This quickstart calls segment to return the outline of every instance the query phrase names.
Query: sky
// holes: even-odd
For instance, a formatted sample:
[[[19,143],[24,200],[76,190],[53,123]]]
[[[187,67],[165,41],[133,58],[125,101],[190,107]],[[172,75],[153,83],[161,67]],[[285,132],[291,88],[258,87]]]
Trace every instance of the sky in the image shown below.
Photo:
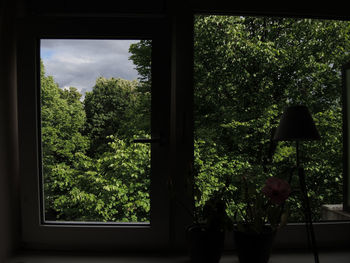
[[[138,42],[137,40],[82,40],[52,39],[42,39],[40,46],[41,60],[42,58],[45,68],[46,76],[52,76],[60,88],[76,87],[83,95],[86,91],[90,91],[94,85],[97,78],[101,76],[108,78],[121,78],[129,80],[136,80],[138,76],[135,66],[129,58],[130,54],[128,51],[130,44]]]

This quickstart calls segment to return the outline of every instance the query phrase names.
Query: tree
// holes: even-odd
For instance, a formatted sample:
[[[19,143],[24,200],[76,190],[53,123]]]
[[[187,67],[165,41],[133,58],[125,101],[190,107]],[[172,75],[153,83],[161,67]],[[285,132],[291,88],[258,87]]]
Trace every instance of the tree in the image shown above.
[[[131,144],[111,136],[108,144],[109,150],[105,152],[97,159],[92,159],[83,155],[79,155],[79,161],[73,169],[60,163],[60,169],[57,169],[57,173],[60,177],[61,184],[65,182],[70,186],[63,185],[65,192],[59,195],[53,196],[53,201],[50,208],[57,212],[57,220],[68,221],[82,221],[86,222],[90,221],[101,222],[149,222],[150,218],[150,200],[149,196],[150,176],[150,150],[149,146],[142,144]]]
[[[278,143],[273,159],[269,153],[271,132],[278,124],[281,114],[287,105],[304,104],[309,106],[323,140],[302,145],[302,162],[306,170],[308,187],[315,220],[320,218],[319,207],[325,203],[338,203],[342,201],[342,143],[340,66],[350,60],[350,26],[349,22],[303,19],[219,16],[196,16],[194,27],[194,72],[195,158],[196,186],[200,191],[196,198],[196,206],[201,208],[214,192],[230,182],[232,202],[228,207],[229,214],[242,205],[239,183],[242,175],[259,188],[268,176],[288,177],[295,162],[295,149],[292,143]],[[117,78],[98,78],[92,92],[87,92],[83,103],[80,92],[73,88],[61,90],[51,76],[45,76],[43,64],[41,74],[41,122],[42,152],[44,183],[45,215],[48,220],[149,222],[150,150],[147,145],[131,143],[135,135],[150,136],[151,82],[151,41],[144,40],[130,46],[131,57],[140,75],[139,81],[129,81]],[[292,196],[290,200],[292,209],[292,220],[303,220],[299,198]]]
[[[104,151],[108,150],[108,136],[113,135],[121,139],[129,139],[139,132],[139,128],[138,121],[141,119],[140,114],[137,110],[138,102],[138,95],[136,90],[137,82],[114,78],[108,79],[101,77],[96,80],[96,83],[91,92],[87,92],[85,98],[84,103],[87,120],[85,130],[86,135],[89,136],[91,145],[90,144],[89,155],[92,157],[101,155]]]
[[[303,161],[307,167],[308,183],[315,210],[315,217],[319,219],[319,207],[322,202],[341,202],[341,169],[342,164],[341,141],[341,111],[340,66],[350,59],[349,54],[343,51],[349,49],[349,23],[345,22],[302,19],[211,16],[197,16],[195,22],[195,60],[194,64],[195,90],[195,140],[205,140],[209,148],[201,148],[208,153],[212,145],[216,145],[217,153],[223,159],[245,160],[253,167],[265,166],[266,153],[269,146],[270,132],[278,123],[281,114],[286,106],[296,104],[306,104],[314,115],[323,139],[318,143],[312,143],[304,146],[308,156]],[[287,176],[286,168],[295,166],[294,149],[290,144],[284,143],[278,146],[273,165],[266,171],[265,177],[274,174]],[[301,220],[295,209],[293,220]],[[210,177],[205,184],[209,187],[214,179]],[[259,179],[261,172],[252,176]],[[325,178],[321,184],[319,179],[321,175]],[[332,185],[332,193],[326,189]],[[236,174],[240,166],[235,165]],[[243,169],[241,173],[247,175],[247,171]]]
[[[268,154],[272,129],[278,125],[280,115],[288,105],[299,104],[306,104],[313,114],[322,137],[320,142],[303,145],[307,154],[303,159],[308,175],[308,185],[315,210],[315,219],[320,217],[318,208],[322,202],[341,203],[342,187],[341,173],[342,153],[342,146],[340,70],[341,65],[350,60],[350,54],[345,51],[350,49],[350,28],[348,22],[307,19],[219,16],[196,16],[194,23],[194,104],[195,128],[195,163],[197,174],[197,186],[202,192],[202,199],[197,199],[197,205],[202,205],[210,196],[214,186],[219,188],[230,175],[234,187],[240,176],[245,175],[256,181],[257,188],[262,179],[272,175],[289,176],[288,168],[295,166],[295,148],[289,143],[279,143],[272,165],[267,165]],[[144,49],[151,46],[139,44],[129,50],[134,54],[130,57],[137,65],[140,75],[147,78],[149,62],[144,60],[143,54],[149,54]],[[303,220],[296,210],[292,214],[293,220]],[[322,183],[315,183],[320,181],[321,174],[324,179]],[[239,206],[239,193],[235,201]],[[295,200],[298,206],[300,202]]]
[[[152,91],[151,90],[151,67],[152,61],[151,57],[152,51],[152,41],[150,40],[141,40],[137,43],[131,44],[129,50],[130,53],[132,54],[129,59],[132,60],[134,65],[135,65],[139,75],[139,80],[141,84],[139,87],[140,91],[144,93]]]
[[[151,69],[152,59],[152,40],[141,40],[137,43],[131,44],[129,50],[131,54],[129,58],[133,63],[135,65],[139,75],[138,84],[136,88],[138,92],[138,102],[137,110],[140,114],[140,117],[138,123],[140,125],[140,129],[144,131],[145,133],[150,134],[151,129],[150,125],[151,115],[151,93],[152,73]]]
[[[72,167],[77,160],[77,155],[86,153],[88,145],[88,139],[81,134],[85,124],[85,113],[80,99],[81,95],[74,87],[67,90],[60,89],[51,76],[45,76],[43,63],[41,63],[41,125],[42,157],[42,170],[44,178],[44,184],[46,215],[49,220],[56,218],[56,212],[52,210],[53,203],[57,197],[66,194],[70,186],[74,172]]]
[[[150,202],[149,198],[150,174],[150,147],[146,145],[131,143],[135,133],[140,133],[144,136],[140,122],[142,115],[136,111],[139,106],[138,96],[134,86],[138,83],[120,79],[110,79],[98,78],[92,92],[87,93],[84,104],[81,100],[81,94],[74,88],[60,89],[51,76],[45,76],[43,63],[41,65],[41,119],[42,157],[44,185],[45,219],[55,221],[138,222],[145,222],[149,221]],[[86,154],[91,145],[97,148],[96,152],[90,149],[93,153],[90,157]],[[84,129],[88,129],[89,137],[82,135]]]

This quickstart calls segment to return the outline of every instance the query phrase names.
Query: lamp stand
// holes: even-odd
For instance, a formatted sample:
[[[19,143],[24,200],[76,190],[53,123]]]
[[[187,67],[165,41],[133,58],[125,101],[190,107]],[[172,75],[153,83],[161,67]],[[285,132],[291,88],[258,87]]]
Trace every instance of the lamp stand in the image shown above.
[[[318,251],[317,249],[315,235],[312,223],[310,204],[307,192],[305,177],[304,169],[300,167],[299,152],[299,141],[296,141],[296,149],[297,165],[297,169],[300,187],[302,196],[304,211],[306,228],[308,240],[309,247],[311,246],[312,251],[314,256],[315,263],[319,263]]]

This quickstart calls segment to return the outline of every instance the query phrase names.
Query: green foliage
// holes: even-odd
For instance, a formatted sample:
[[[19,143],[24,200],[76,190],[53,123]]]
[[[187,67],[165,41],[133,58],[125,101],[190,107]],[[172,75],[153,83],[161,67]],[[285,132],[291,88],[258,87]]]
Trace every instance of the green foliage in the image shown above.
[[[137,124],[144,116],[137,111],[139,106],[138,93],[136,89],[137,83],[119,79],[110,79],[98,78],[92,92],[86,94],[84,105],[81,101],[81,95],[74,87],[64,91],[58,87],[51,76],[46,77],[42,64],[41,81],[41,120],[44,191],[45,211],[45,219],[56,221],[141,222],[149,222],[150,202],[149,196],[150,178],[150,149],[148,145],[131,143],[136,134],[146,136],[142,129],[147,130],[145,123]]]
[[[252,197],[269,176],[288,178],[295,163],[295,146],[291,143],[279,143],[272,159],[270,141],[272,129],[277,126],[282,112],[288,105],[303,104],[309,107],[321,135],[322,141],[301,144],[302,162],[305,168],[314,219],[320,220],[320,205],[327,203],[342,203],[342,127],[340,66],[350,60],[350,27],[348,22],[305,19],[217,16],[196,16],[194,22],[194,68],[195,164],[195,205],[199,211],[204,211],[205,204],[210,204],[216,194],[226,187],[225,200],[233,200],[227,203],[227,214],[232,217],[237,210],[244,209],[241,181],[242,175],[250,182]],[[133,222],[149,222],[150,150],[148,146],[130,143],[135,135],[150,135],[151,85],[151,40],[143,40],[130,46],[131,58],[139,72],[140,80],[132,82],[116,78],[98,78],[91,92],[87,92],[83,101],[80,93],[74,88],[61,90],[51,76],[45,76],[43,64],[41,68],[41,125],[45,218],[49,220]],[[300,198],[294,194],[288,201],[292,221],[303,220]],[[298,185],[294,174],[292,188]]]
[[[144,131],[145,133],[150,134],[150,124],[149,120],[151,119],[151,91],[152,75],[151,66],[152,58],[151,60],[152,50],[152,40],[141,40],[137,43],[131,44],[129,50],[131,54],[129,59],[132,60],[139,74],[139,82],[137,86],[138,96],[138,103],[136,111],[143,117],[136,122],[140,125],[140,129]]]
[[[307,105],[313,114],[322,138],[320,142],[304,143],[302,160],[306,169],[307,181],[315,219],[320,219],[320,206],[325,203],[342,203],[342,143],[340,66],[350,60],[350,53],[344,52],[350,48],[349,36],[350,27],[348,22],[301,19],[254,17],[196,16],[195,21],[194,57],[195,99],[195,139],[202,144],[195,147],[200,152],[195,155],[196,162],[201,164],[201,171],[207,166],[216,171],[205,175],[200,172],[197,179],[202,191],[203,200],[209,199],[210,194],[209,185],[217,185],[224,182],[221,173],[226,173],[239,177],[247,173],[236,163],[240,163],[254,171],[253,176],[256,187],[263,178],[274,175],[287,178],[291,172],[290,168],[295,166],[295,147],[289,143],[280,143],[277,147],[272,166],[266,163],[272,129],[278,125],[280,115],[288,105],[299,104]],[[296,203],[291,220],[303,220],[300,210],[300,198],[291,198],[290,203]],[[230,209],[234,211],[240,204],[238,193]],[[197,199],[197,205],[202,205],[204,201]],[[230,167],[235,171],[229,171],[224,167]]]
[[[97,160],[93,160],[88,157],[82,155],[76,157],[79,161],[79,166],[73,169],[62,164],[57,165],[52,172],[50,186],[56,190],[60,194],[53,197],[53,204],[49,207],[57,212],[55,220],[74,221],[125,222],[145,222],[149,221],[149,217],[150,205],[149,201],[150,169],[150,151],[149,146],[141,144],[127,144],[123,141],[110,136],[111,141],[108,145],[110,150],[106,152]]]
[[[148,92],[150,92],[151,88],[151,61],[152,41],[150,40],[142,40],[137,43],[133,44],[130,45],[129,51],[132,55],[130,56],[130,60],[132,60],[134,65],[136,65],[136,69],[139,73],[142,90],[143,93]]]
[[[89,156],[94,156],[101,155],[107,148],[108,141],[107,136],[114,135],[118,136],[120,138],[129,138],[130,134],[135,134],[137,130],[135,119],[135,115],[137,102],[137,95],[136,90],[137,82],[133,80],[133,82],[121,79],[106,79],[101,77],[96,80],[96,83],[91,92],[86,92],[84,103],[87,118],[85,132],[90,139],[91,144],[89,151]]]
[[[41,82],[41,127],[42,149],[42,168],[44,176],[45,203],[47,218],[50,220],[56,217],[58,211],[54,209],[57,198],[65,198],[75,171],[71,167],[76,161],[75,155],[84,154],[88,146],[88,139],[80,133],[84,127],[86,118],[82,103],[80,101],[81,94],[76,89],[72,88],[65,90],[60,89],[54,81],[52,77],[45,77],[43,65],[42,67]]]

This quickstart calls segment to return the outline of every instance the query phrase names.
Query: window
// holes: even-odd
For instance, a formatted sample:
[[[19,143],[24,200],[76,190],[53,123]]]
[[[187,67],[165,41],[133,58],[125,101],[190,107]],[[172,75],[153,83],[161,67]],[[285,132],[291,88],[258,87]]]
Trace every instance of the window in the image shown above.
[[[215,59],[210,63],[195,64],[195,105],[192,101],[193,95],[192,84],[192,17],[185,15],[172,21],[171,34],[168,20],[160,18],[121,18],[99,19],[89,18],[71,19],[61,18],[56,21],[44,18],[39,21],[23,24],[18,45],[19,126],[20,150],[23,241],[26,248],[84,249],[105,250],[109,249],[132,250],[162,249],[171,241],[174,246],[185,247],[185,229],[190,220],[183,207],[170,200],[169,189],[172,185],[183,203],[188,204],[185,195],[188,185],[189,164],[193,155],[193,130],[195,137],[195,159],[209,137],[215,138],[216,132],[221,131],[216,138],[237,139],[232,133],[235,126],[245,129],[244,120],[235,123],[227,122],[224,126],[214,125],[216,116],[209,114],[198,115],[198,108],[202,106],[207,111],[212,110],[217,113],[217,105],[224,114],[223,107],[237,107],[239,100],[233,104],[215,103],[205,100],[205,92],[210,92],[210,87],[216,86],[220,88],[211,99],[220,101],[220,96],[236,94],[225,94],[224,85],[220,82],[232,78],[255,80],[254,72],[244,71],[250,78],[241,75],[248,57],[241,57],[242,68],[236,67],[237,74],[231,74],[225,65],[233,65],[230,60],[215,64]],[[49,193],[40,190],[41,154],[40,137],[43,133],[40,116],[40,52],[43,48],[42,41],[54,39],[123,41],[128,40],[152,40],[152,90],[150,126],[151,149],[150,198],[150,220],[124,220],[118,220],[82,218],[81,214],[77,217],[61,220],[61,214],[47,212],[45,219],[43,211],[50,207],[50,203],[41,202]],[[316,238],[320,246],[332,246],[343,245],[348,242],[349,222],[321,222],[315,225]],[[306,247],[305,228],[303,224],[290,224],[278,233],[276,244],[282,247]],[[214,38],[206,43],[207,53],[202,54],[206,60],[212,51],[231,52],[233,47],[225,49],[218,45],[227,34],[223,29],[221,24],[217,23],[213,32],[202,24],[201,34],[213,33]],[[215,168],[220,176],[229,171],[227,166],[221,165],[224,158],[213,158],[205,163],[210,169]],[[273,59],[276,51],[272,49],[265,53],[259,51],[252,41],[250,48],[255,52],[254,59]],[[260,64],[268,76],[280,79],[287,75],[279,74],[273,67],[266,68]],[[254,108],[237,108],[230,112],[242,111],[242,114],[256,113]],[[262,82],[255,83],[257,88],[260,84],[272,88],[271,79],[267,78]],[[215,157],[219,148],[212,147],[208,152],[202,151]],[[198,62],[198,43],[194,42],[195,62]],[[214,126],[207,129],[198,130],[199,117],[204,126]],[[269,129],[273,123],[265,121],[268,117],[260,119],[259,125],[266,123]],[[262,136],[260,142],[267,147],[269,137]],[[195,16],[195,29],[198,29],[198,20],[207,16]],[[278,110],[271,108],[273,117],[277,119]],[[293,68],[285,68],[286,74],[293,74]],[[234,245],[229,237],[227,248],[231,249]],[[193,129],[193,108],[195,108],[195,129]],[[304,77],[304,83],[311,82],[310,78]],[[227,87],[232,87],[237,82],[231,81]],[[213,85],[213,74],[218,78]],[[251,87],[250,83],[245,83],[247,89]],[[196,30],[195,38],[201,37]],[[256,96],[252,98],[257,101],[261,98]],[[311,150],[316,150],[314,145],[310,145]],[[229,148],[236,144],[224,145]],[[250,66],[260,65],[252,62]],[[201,104],[196,103],[203,97]],[[265,129],[260,135],[266,135]],[[138,142],[150,142],[145,139]],[[235,41],[234,45],[243,44]],[[223,59],[217,55],[213,58]],[[109,137],[112,143],[115,138]],[[204,93],[197,93],[199,89]],[[213,68],[214,72],[207,70]],[[224,42],[229,45],[233,43]],[[247,134],[253,136],[257,134]]]
[[[197,163],[201,163],[198,180],[218,180],[205,182],[218,188],[229,179],[234,187],[233,191],[238,191],[242,175],[255,181],[256,186],[263,185],[266,176],[278,176],[288,180],[291,171],[287,167],[295,167],[295,150],[293,144],[279,143],[273,157],[269,155],[271,132],[278,125],[281,114],[288,105],[302,104],[307,105],[312,113],[322,137],[322,141],[304,143],[302,151],[308,182],[308,186],[315,221],[328,220],[322,217],[322,207],[326,204],[342,204],[342,144],[341,81],[340,68],[342,64],[349,60],[349,55],[342,50],[347,50],[350,44],[347,40],[349,22],[307,19],[256,17],[212,16],[195,16],[195,98],[196,134]],[[297,205],[291,205],[291,220],[296,222],[304,220],[297,197],[291,196],[290,202]],[[210,191],[206,191],[201,201],[205,200]],[[198,185],[203,190],[211,187]]]
[[[348,41],[349,21],[264,17],[209,15],[195,15],[194,22],[194,128],[196,186],[199,191],[196,197],[196,206],[199,210],[216,190],[228,188],[233,196],[228,197],[231,202],[227,210],[231,217],[235,216],[235,211],[244,207],[242,200],[243,185],[242,176],[260,190],[268,176],[277,176],[287,180],[296,164],[294,143],[279,142],[273,156],[271,152],[271,140],[273,129],[277,127],[283,110],[289,105],[302,104],[309,107],[322,138],[316,142],[306,142],[302,144],[302,164],[306,169],[307,184],[313,215],[313,221],[318,222],[349,220],[349,216],[342,212],[343,196],[343,188],[342,115],[341,66],[350,60],[349,54],[350,42]],[[299,184],[294,170],[292,188],[296,191],[289,199],[289,223],[304,222],[304,216],[298,191]],[[303,224],[294,224],[295,230]],[[321,225],[317,225],[316,230],[321,231]],[[291,229],[293,223],[285,229]]]
[[[74,249],[84,248],[105,249],[116,247],[120,249],[135,248],[145,249],[165,246],[168,239],[168,193],[157,189],[166,189],[166,177],[161,177],[167,167],[168,146],[165,142],[169,132],[169,102],[169,90],[165,84],[169,83],[167,37],[160,19],[116,19],[108,22],[99,20],[91,24],[91,20],[73,22],[68,19],[57,23],[50,22],[24,26],[18,51],[19,79],[19,115],[22,187],[23,241],[27,247]],[[121,76],[104,74],[102,67],[83,67],[97,59],[98,54],[103,54],[104,60],[110,63],[108,70],[113,70],[113,65],[125,71],[127,65],[117,65],[122,56],[128,61],[128,48],[141,52],[144,45],[149,46],[148,63],[149,68],[148,75],[137,76],[135,72],[131,80],[120,79]],[[84,82],[97,72],[93,83],[81,85],[78,78],[74,78],[75,83],[61,82],[61,78],[54,74],[61,73],[66,79],[75,72],[85,75]],[[46,74],[43,70],[50,68],[49,63],[61,49],[74,51],[68,57],[61,54],[59,58],[64,64],[55,63],[56,70]],[[125,53],[115,54],[118,45],[126,48]]]
[[[43,222],[105,222],[150,223],[150,174],[151,144],[134,143],[135,138],[150,138],[151,98],[151,52],[145,53],[141,58],[139,53],[145,50],[151,50],[151,40],[114,40],[40,39],[41,63],[40,82],[41,142],[42,170]],[[148,70],[143,77],[139,76],[131,59]]]

